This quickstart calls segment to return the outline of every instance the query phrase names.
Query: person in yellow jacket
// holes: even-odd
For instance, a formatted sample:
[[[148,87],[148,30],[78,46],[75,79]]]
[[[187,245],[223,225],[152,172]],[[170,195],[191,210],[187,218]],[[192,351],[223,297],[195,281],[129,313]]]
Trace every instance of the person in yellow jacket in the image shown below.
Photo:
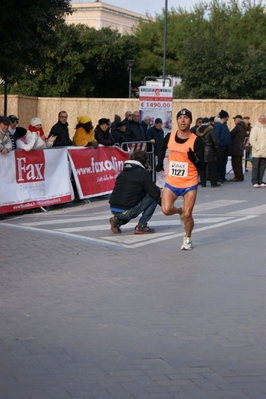
[[[91,146],[95,148],[98,148],[98,143],[95,137],[95,134],[93,128],[92,122],[90,117],[86,115],[82,115],[77,117],[77,120],[76,131],[73,138],[73,142],[75,146],[80,146],[87,147]]]
[[[196,200],[198,185],[198,170],[205,169],[204,154],[204,143],[201,137],[198,137],[190,131],[190,127],[192,120],[192,113],[188,109],[184,108],[177,113],[177,121],[178,129],[173,131],[165,136],[164,141],[158,152],[158,163],[156,167],[157,172],[163,170],[163,162],[167,148],[168,150],[168,163],[165,186],[162,193],[162,198],[161,202],[162,210],[165,215],[171,215],[178,214],[184,226],[185,234],[181,248],[183,250],[192,250],[191,234],[194,226],[194,222],[192,214],[194,205]],[[174,205],[176,200],[179,196],[183,196],[183,207],[178,208]]]

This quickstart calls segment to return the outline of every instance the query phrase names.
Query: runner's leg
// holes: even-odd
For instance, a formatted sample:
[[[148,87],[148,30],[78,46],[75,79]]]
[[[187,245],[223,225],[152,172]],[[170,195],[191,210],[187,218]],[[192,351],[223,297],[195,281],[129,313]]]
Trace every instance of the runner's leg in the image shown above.
[[[194,220],[192,214],[196,199],[197,195],[197,190],[193,190],[188,192],[183,196],[183,208],[184,226],[186,234],[186,237],[191,237],[192,231],[194,227]]]
[[[183,213],[183,209],[182,208],[178,208],[174,206],[174,203],[178,197],[167,187],[164,187],[162,194],[161,204],[162,212],[166,215],[172,215],[177,214],[181,215]]]

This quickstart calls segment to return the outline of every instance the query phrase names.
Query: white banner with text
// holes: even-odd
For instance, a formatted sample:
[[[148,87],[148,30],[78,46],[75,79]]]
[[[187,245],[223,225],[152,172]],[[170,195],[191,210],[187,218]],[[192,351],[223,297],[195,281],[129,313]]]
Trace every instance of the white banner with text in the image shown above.
[[[173,91],[173,87],[159,87],[143,86],[139,86],[139,106],[140,116],[141,122],[148,115],[151,119],[151,126],[154,125],[155,118],[161,118],[163,122],[162,127],[166,135],[166,133],[172,130],[172,109]]]
[[[16,150],[4,155],[0,155],[0,213],[4,213],[13,212],[68,202],[74,199],[73,191],[70,179],[67,147],[58,149],[36,150],[32,150],[28,152],[21,150]]]

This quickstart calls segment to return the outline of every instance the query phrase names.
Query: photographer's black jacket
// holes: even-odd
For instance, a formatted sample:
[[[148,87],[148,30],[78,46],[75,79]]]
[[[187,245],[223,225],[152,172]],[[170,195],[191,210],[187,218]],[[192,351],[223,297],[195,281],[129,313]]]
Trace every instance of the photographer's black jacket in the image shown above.
[[[155,184],[152,180],[151,175],[149,172],[140,162],[132,160],[124,162],[124,167],[122,172],[118,175],[115,186],[111,195],[109,202],[112,207],[123,209],[130,209],[140,202],[143,197],[148,194],[157,201],[160,196],[160,189]]]

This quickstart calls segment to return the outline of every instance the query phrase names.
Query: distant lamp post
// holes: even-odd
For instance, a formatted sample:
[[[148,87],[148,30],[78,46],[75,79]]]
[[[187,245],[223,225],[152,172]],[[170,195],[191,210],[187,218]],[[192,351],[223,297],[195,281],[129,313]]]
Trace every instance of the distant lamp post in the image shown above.
[[[2,76],[4,77],[0,77],[0,84],[3,84],[4,86],[4,115],[7,116],[7,98],[8,94],[7,87],[7,75]]]
[[[165,86],[166,72],[166,55],[167,37],[167,23],[168,5],[168,0],[165,0],[165,4],[164,21],[164,40],[163,57],[163,86]]]
[[[134,66],[135,62],[135,60],[133,59],[127,59],[129,60],[125,60],[126,65],[128,66],[129,74],[129,98],[131,98],[131,88],[132,72],[132,67]]]

